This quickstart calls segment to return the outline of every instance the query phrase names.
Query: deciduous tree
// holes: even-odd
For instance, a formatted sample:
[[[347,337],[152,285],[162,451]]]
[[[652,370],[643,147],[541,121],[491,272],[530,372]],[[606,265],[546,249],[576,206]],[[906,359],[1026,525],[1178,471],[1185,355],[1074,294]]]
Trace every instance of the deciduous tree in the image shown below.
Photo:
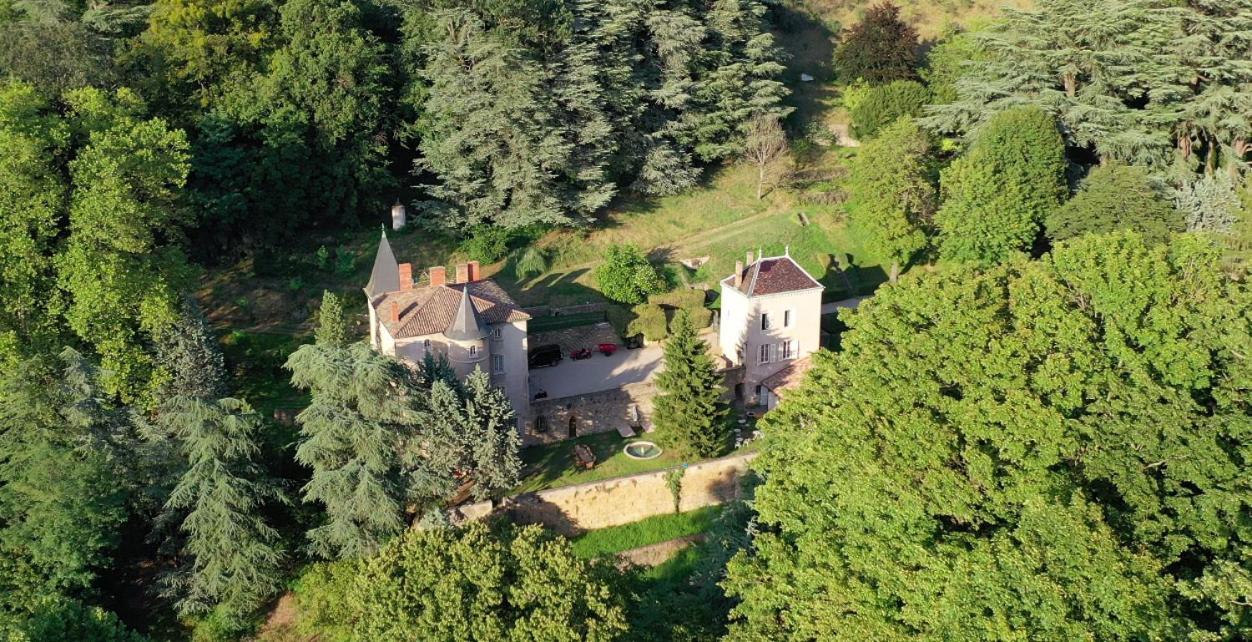
[[[847,36],[842,38],[835,54],[835,66],[841,81],[848,83],[861,79],[874,84],[882,84],[897,80],[916,78],[917,56],[917,32],[899,18],[899,7],[889,2],[884,2],[868,9],[863,20],[849,30]]]
[[[482,522],[473,522],[462,529],[442,528],[409,531],[364,563],[349,601],[356,617],[352,630],[359,639],[448,642],[471,639],[517,641],[541,640],[606,642],[617,639],[627,630],[622,596],[615,589],[615,570],[606,562],[582,560],[574,555],[567,541],[536,526],[518,528],[499,524],[494,531]]]
[[[908,264],[915,254],[927,246],[927,231],[936,206],[936,198],[929,136],[911,119],[902,118],[862,147],[852,162],[849,175],[847,208],[850,225],[866,239],[869,250],[889,263],[889,278],[894,284],[902,267]]]
[[[988,638],[1131,639],[1157,636],[1237,640],[1247,609],[1234,596],[1246,582],[1247,533],[1238,523],[1248,507],[1248,463],[1241,455],[1252,442],[1245,397],[1252,375],[1242,354],[1252,342],[1252,292],[1222,276],[1215,247],[1194,236],[1151,246],[1132,233],[1076,238],[1038,261],[1018,260],[982,271],[968,265],[925,275],[884,291],[845,319],[848,324],[839,353],[818,353],[807,380],[764,420],[762,454],[753,464],[765,480],[755,495],[761,523],[751,551],[731,562],[728,590],[740,599],[732,639],[831,640]]]
[[[602,293],[611,300],[629,304],[638,304],[646,301],[648,295],[662,291],[665,285],[664,280],[640,249],[632,244],[609,245],[604,254],[604,260],[595,270],[594,275]]]
[[[778,118],[774,116],[758,116],[748,124],[744,146],[744,156],[757,167],[758,178],[756,196],[759,201],[763,196],[763,192],[770,170],[786,150],[787,141],[785,133]]]
[[[985,263],[997,262],[1031,247],[1044,220],[1060,203],[1065,189],[1063,180],[1065,168],[1064,143],[1052,118],[1039,108],[1027,107],[1001,113],[989,121],[966,153],[955,161],[941,175],[943,203],[935,218],[941,233],[941,252],[947,258]]]

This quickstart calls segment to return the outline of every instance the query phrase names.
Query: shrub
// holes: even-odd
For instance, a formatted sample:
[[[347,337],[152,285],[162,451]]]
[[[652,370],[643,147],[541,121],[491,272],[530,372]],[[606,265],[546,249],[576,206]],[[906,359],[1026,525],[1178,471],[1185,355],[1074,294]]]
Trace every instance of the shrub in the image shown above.
[[[851,112],[853,132],[858,139],[872,138],[880,130],[903,116],[915,117],[921,114],[930,97],[929,91],[917,81],[893,81],[888,84],[872,88]]]
[[[461,243],[459,250],[467,255],[469,259],[485,263],[494,263],[502,259],[508,253],[508,244],[513,235],[510,231],[504,228],[489,226],[479,226],[472,231],[471,236]]]
[[[357,562],[349,560],[331,563],[316,563],[309,567],[296,581],[293,590],[300,615],[296,628],[300,633],[329,642],[347,642],[352,639],[350,629],[354,613],[349,605],[348,599],[358,567]]]
[[[706,293],[703,289],[682,289],[667,293],[653,295],[648,298],[650,304],[673,309],[686,311],[693,326],[698,329],[706,328],[712,323],[712,311],[705,307]]]
[[[548,267],[548,262],[546,254],[544,250],[537,247],[531,246],[526,248],[519,253],[514,265],[514,271],[516,276],[521,279],[539,275],[547,271]]]
[[[664,339],[668,336],[667,317],[664,309],[657,305],[651,304],[644,304],[633,307],[632,311],[635,316],[634,320],[630,322],[627,333],[629,337],[640,333],[649,341],[659,341]]]
[[[632,324],[636,317],[633,311],[625,306],[611,305],[605,311],[605,316],[619,336],[632,336],[637,333],[631,332]]]
[[[642,304],[649,295],[662,291],[665,286],[665,280],[636,245],[615,245],[608,246],[604,262],[595,269],[595,277],[604,296],[615,301],[631,304]]]

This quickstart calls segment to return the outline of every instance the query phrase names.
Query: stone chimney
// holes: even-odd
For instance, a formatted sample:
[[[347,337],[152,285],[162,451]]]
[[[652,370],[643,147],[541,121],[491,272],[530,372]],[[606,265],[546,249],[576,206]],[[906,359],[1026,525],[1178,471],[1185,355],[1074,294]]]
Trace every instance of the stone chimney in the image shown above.
[[[468,265],[464,263],[456,265],[456,277],[454,283],[461,284],[469,281],[468,274]]]
[[[446,270],[444,266],[436,266],[429,268],[429,278],[431,286],[443,286],[446,282]]]
[[[413,286],[412,269],[412,265],[409,263],[403,263],[398,265],[398,270],[400,290],[411,290]]]
[[[391,212],[392,226],[393,230],[400,230],[406,225],[407,219],[405,206],[398,200],[391,208]]]
[[[392,323],[398,323],[400,316],[400,309],[398,303],[393,301],[390,307],[390,316]]]
[[[743,274],[745,267],[743,261],[736,261],[733,282],[734,287],[741,288],[742,284]]]
[[[481,275],[480,262],[475,260],[467,262],[468,274],[468,282],[475,282],[481,279]]]

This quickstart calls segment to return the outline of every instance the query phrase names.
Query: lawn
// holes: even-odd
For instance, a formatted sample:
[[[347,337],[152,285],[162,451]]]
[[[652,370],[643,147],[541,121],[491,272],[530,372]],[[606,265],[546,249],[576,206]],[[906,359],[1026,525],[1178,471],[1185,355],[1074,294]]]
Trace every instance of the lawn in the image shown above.
[[[512,493],[535,492],[552,488],[584,483],[664,469],[679,465],[684,462],[667,450],[652,460],[636,460],[625,455],[622,450],[630,440],[621,438],[615,431],[585,436],[552,444],[524,448],[521,454],[523,462],[523,479]],[[573,463],[573,449],[576,444],[584,444],[590,447],[596,455],[597,463],[591,470],[580,470]]]
[[[536,317],[530,320],[527,325],[529,334],[546,332],[596,324],[607,320],[604,312],[587,312],[589,313],[565,314],[554,316]]]
[[[688,512],[658,515],[631,523],[587,532],[572,540],[573,551],[580,557],[588,558],[620,552],[705,532],[710,528],[721,510],[721,506],[710,506]]]

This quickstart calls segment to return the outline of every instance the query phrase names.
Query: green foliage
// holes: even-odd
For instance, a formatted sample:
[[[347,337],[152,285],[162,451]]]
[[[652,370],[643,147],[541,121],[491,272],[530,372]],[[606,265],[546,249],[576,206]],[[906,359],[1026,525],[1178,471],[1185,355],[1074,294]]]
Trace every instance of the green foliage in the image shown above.
[[[150,639],[132,631],[113,614],[102,609],[67,600],[51,600],[40,605],[33,614],[12,626],[6,626],[0,621],[0,634],[9,642],[146,642]]]
[[[634,307],[631,311],[634,317],[627,326],[626,336],[643,335],[647,341],[660,341],[667,337],[669,332],[667,315],[664,309],[658,305],[650,304],[642,304]]]
[[[1016,252],[1028,249],[1036,238],[1041,224],[1060,203],[1064,193],[1064,143],[1052,118],[1038,108],[1027,107],[999,113],[985,125],[968,151],[941,173],[943,204],[934,218],[941,232],[941,253],[946,258],[984,263],[1002,262]]]
[[[136,39],[128,58],[146,94],[167,111],[185,117],[207,110],[224,98],[230,83],[247,83],[265,55],[274,48],[279,4],[265,0],[246,0],[227,2],[216,0],[158,0],[153,3],[147,29]]]
[[[946,35],[926,52],[926,63],[920,74],[931,94],[931,104],[949,104],[960,98],[957,83],[971,68],[985,60],[986,55],[981,46],[972,33],[965,31],[960,31]]]
[[[265,481],[256,459],[260,451],[256,441],[261,419],[246,402],[230,399],[178,398],[163,418],[180,447],[186,468],[165,505],[164,520],[180,521],[182,567],[166,579],[168,592],[176,599],[179,612],[185,615],[205,615],[218,608],[227,620],[240,622],[282,587],[280,568],[283,555],[278,534],[261,515],[267,501],[281,497],[275,487]]]
[[[682,483],[682,479],[685,472],[685,468],[678,468],[668,471],[665,475],[665,480],[672,497],[675,514],[680,513]]]
[[[295,460],[311,469],[311,478],[303,489],[305,502],[318,502],[326,508],[326,522],[308,532],[310,551],[322,557],[349,558],[372,553],[386,540],[404,529],[403,512],[410,504],[447,496],[452,482],[433,471],[413,450],[418,446],[409,440],[419,420],[414,377],[406,367],[360,343],[344,346],[321,344],[304,344],[291,355],[285,367],[292,372],[292,385],[311,392],[311,404],[297,416],[301,437]]]
[[[190,282],[191,272],[176,242],[187,219],[177,203],[178,190],[183,186],[189,169],[187,136],[158,119],[141,120],[143,106],[134,94],[123,89],[112,94],[87,88],[67,96],[74,127],[88,134],[87,143],[69,164],[72,187],[69,208],[69,238],[57,261],[60,283],[71,299],[65,316],[70,328],[100,354],[107,389],[127,400],[138,399],[148,384],[152,363],[142,344],[145,334],[153,333],[176,320],[182,289]]]
[[[930,93],[924,86],[914,80],[899,80],[871,88],[851,111],[853,131],[858,139],[867,139],[877,135],[879,131],[902,117],[914,117],[920,115],[930,100]]]
[[[660,294],[654,294],[648,297],[648,303],[660,306],[664,309],[680,309],[686,311],[690,321],[695,328],[700,329],[708,327],[712,321],[712,311],[705,307],[706,291],[702,289],[692,288],[682,288],[671,292]],[[647,323],[655,323],[650,319]]]
[[[153,377],[155,391],[152,396],[158,403],[175,398],[216,399],[226,394],[227,377],[224,356],[214,334],[194,297],[186,296],[183,302],[178,320],[156,332],[153,338],[156,370]]]
[[[584,558],[604,556],[680,538],[705,533],[717,520],[722,510],[722,506],[710,506],[685,512],[662,513],[626,524],[588,531],[572,539],[572,550],[578,556]],[[666,472],[667,477],[674,472],[680,480],[682,468]]]
[[[94,583],[97,571],[108,567],[111,550],[118,542],[120,529],[127,516],[126,505],[130,489],[129,457],[133,449],[125,434],[125,424],[118,412],[101,404],[104,396],[95,367],[69,348],[62,355],[61,369],[43,360],[32,360],[6,371],[0,390],[0,513],[0,619],[7,613],[39,614],[62,598],[83,595]],[[44,623],[55,624],[55,618]]]
[[[1201,177],[1189,182],[1178,189],[1175,198],[1179,210],[1185,215],[1187,231],[1223,234],[1231,232],[1239,220],[1242,204],[1232,177],[1224,172]]]
[[[320,345],[341,347],[348,344],[348,320],[346,316],[342,301],[339,296],[329,291],[324,291],[318,317],[318,325],[315,331],[315,341]]]
[[[664,369],[657,375],[656,384],[660,393],[655,400],[653,417],[659,438],[665,447],[673,449],[685,457],[708,458],[719,454],[726,449],[727,434],[725,422],[726,410],[719,399],[724,391],[722,378],[708,352],[708,346],[698,335],[686,312],[680,310],[676,315],[672,334],[664,346]]]
[[[472,232],[471,236],[462,243],[459,249],[471,259],[486,263],[493,263],[503,258],[508,253],[508,244],[511,238],[511,232],[505,228],[493,227],[484,225],[477,228]]]
[[[1047,236],[1055,242],[1087,234],[1101,234],[1123,229],[1135,230],[1150,242],[1165,241],[1172,233],[1182,231],[1184,224],[1182,217],[1162,193],[1162,186],[1152,179],[1147,168],[1110,163],[1092,169],[1073,197],[1046,218]]]
[[[112,34],[103,33],[70,13],[68,4],[53,0],[49,2],[15,2],[15,14],[8,20],[0,20],[0,76],[28,83],[45,96],[54,97],[71,90],[89,86],[109,86],[117,81],[118,75],[111,55],[118,44]],[[40,15],[45,7],[51,15]]]
[[[639,248],[631,244],[620,245],[614,244],[606,249],[603,262],[596,268],[594,274],[602,294],[612,300],[633,305],[643,303],[649,295],[661,292],[665,287],[664,279]]]
[[[907,265],[916,254],[927,246],[927,229],[936,206],[936,189],[933,183],[932,149],[929,137],[912,119],[902,118],[882,131],[880,135],[863,146],[852,161],[847,186],[848,195],[847,208],[850,226],[865,238],[869,250],[890,264],[889,278],[894,283],[902,266]]]
[[[520,279],[525,279],[542,274],[548,270],[548,259],[544,250],[541,248],[531,245],[520,251],[515,262],[514,267],[515,274]]]
[[[64,205],[66,187],[55,165],[57,158],[69,143],[68,123],[49,112],[49,105],[30,85],[12,83],[0,86],[0,284],[0,332],[15,349],[0,355],[0,360],[10,366],[25,354],[50,347],[59,333],[57,318],[65,304],[56,287],[52,256]]]
[[[862,79],[874,85],[915,78],[917,63],[917,32],[899,18],[899,7],[889,2],[884,2],[867,10],[861,22],[853,26],[842,39],[835,54],[835,66],[840,80],[847,83]]]
[[[492,386],[490,376],[477,367],[465,380],[463,385],[454,386],[444,379],[434,380],[430,394],[430,406],[424,421],[428,434],[443,436],[453,442],[443,448],[459,457],[449,466],[474,481],[472,495],[477,500],[496,498],[518,483],[521,469],[520,446],[515,413],[503,391]]]
[[[349,598],[360,562],[356,559],[330,563],[324,562],[315,563],[307,567],[294,583],[292,591],[301,617],[295,626],[303,635],[316,636],[329,642],[351,642],[351,625],[353,613]]]
[[[1242,166],[1246,155],[1252,70],[1247,65],[1247,47],[1230,39],[1229,34],[1252,31],[1252,3],[1242,0],[1227,2],[1147,2],[1140,0],[1041,0],[1029,10],[1008,10],[1001,21],[975,35],[976,46],[986,53],[957,83],[958,100],[937,110],[927,123],[940,131],[971,135],[996,113],[1032,104],[1056,117],[1072,147],[1093,149],[1103,160],[1148,165],[1164,175],[1170,167],[1192,172],[1202,165],[1211,170],[1221,164]]]
[[[494,532],[479,521],[460,529],[410,530],[365,563],[355,582],[351,603],[354,611],[353,628],[357,639],[437,642],[473,639],[494,640],[608,641],[616,639],[627,629],[622,598],[614,589],[616,570],[607,562],[581,560],[573,554],[567,541],[536,526],[517,528],[501,525]]]
[[[984,271],[961,265],[887,288],[849,316],[840,352],[819,352],[806,382],[763,420],[764,445],[753,466],[764,478],[754,500],[762,523],[751,549],[731,562],[727,590],[740,600],[731,639],[1109,639],[1188,639],[1237,640],[1246,633],[1246,608],[1231,598],[1246,581],[1248,534],[1241,522],[1250,493],[1246,451],[1252,443],[1246,397],[1252,374],[1242,354],[1252,342],[1252,291],[1221,276],[1215,248],[1194,236],[1151,246],[1131,233],[1073,239],[1039,261],[1016,260]]]

